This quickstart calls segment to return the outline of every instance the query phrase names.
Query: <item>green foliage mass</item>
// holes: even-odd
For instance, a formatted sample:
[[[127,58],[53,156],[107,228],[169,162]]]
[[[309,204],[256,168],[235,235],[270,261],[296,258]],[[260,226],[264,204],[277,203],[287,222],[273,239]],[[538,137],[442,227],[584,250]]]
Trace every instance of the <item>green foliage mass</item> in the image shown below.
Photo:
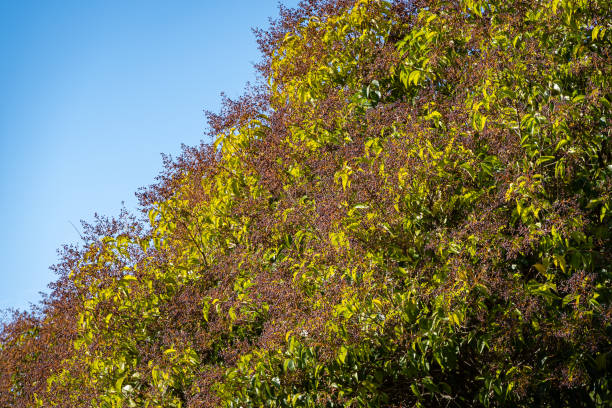
[[[128,217],[100,221],[82,247],[66,248],[54,293],[37,312],[18,314],[5,324],[0,342],[0,406],[46,407],[469,407],[603,407],[612,405],[612,200],[611,81],[612,3],[608,0],[426,0],[418,1],[308,1],[295,10],[282,9],[281,18],[258,37],[265,58],[259,67],[265,83],[210,119],[216,136],[214,144],[188,149],[141,198],[148,220],[139,223]]]

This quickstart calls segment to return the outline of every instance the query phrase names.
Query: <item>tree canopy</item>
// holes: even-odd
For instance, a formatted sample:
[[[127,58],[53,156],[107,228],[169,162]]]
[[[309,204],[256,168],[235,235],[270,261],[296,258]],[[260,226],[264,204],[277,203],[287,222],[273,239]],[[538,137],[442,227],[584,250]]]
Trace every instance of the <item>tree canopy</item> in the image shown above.
[[[138,192],[143,217],[124,212],[115,218],[100,217],[86,227],[83,243],[64,247],[50,295],[34,311],[14,313],[0,331],[0,407],[469,407],[603,407],[612,405],[612,115],[612,5],[610,0],[307,0],[296,9],[280,8],[280,17],[266,30],[256,31],[263,58],[257,67],[262,80],[237,100],[226,100],[222,112],[208,114],[214,142],[186,148],[178,159],[168,158],[156,184]]]

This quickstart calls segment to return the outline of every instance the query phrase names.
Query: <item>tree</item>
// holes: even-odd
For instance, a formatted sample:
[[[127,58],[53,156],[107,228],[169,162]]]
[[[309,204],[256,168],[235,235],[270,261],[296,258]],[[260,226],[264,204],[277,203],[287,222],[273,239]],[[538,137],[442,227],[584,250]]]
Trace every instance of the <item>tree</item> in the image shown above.
[[[612,363],[611,323],[612,197],[610,0],[505,1],[454,1],[310,0],[294,10],[281,8],[281,17],[266,31],[257,32],[263,59],[258,69],[266,81],[237,101],[226,100],[222,113],[208,115],[215,143],[187,149],[177,161],[168,160],[157,184],[140,192],[141,207],[148,219],[139,224],[125,214],[118,220],[100,220],[81,248],[66,253],[54,292],[39,313],[16,315],[4,328],[0,342],[0,406],[230,406],[372,406],[586,406],[608,407],[612,400],[608,366]]]

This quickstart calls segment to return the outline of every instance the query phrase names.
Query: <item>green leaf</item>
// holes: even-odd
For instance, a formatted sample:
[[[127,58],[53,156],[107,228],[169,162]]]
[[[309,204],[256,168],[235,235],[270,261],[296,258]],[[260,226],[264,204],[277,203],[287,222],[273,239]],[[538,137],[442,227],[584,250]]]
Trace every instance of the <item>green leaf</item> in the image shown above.
[[[236,311],[235,311],[234,307],[230,307],[228,311],[228,316],[229,314],[230,319],[232,322],[236,321],[237,317]]]
[[[285,372],[294,371],[296,367],[295,362],[293,359],[285,359],[283,365],[283,371]]]
[[[346,361],[346,360],[348,352],[347,348],[345,346],[341,346],[339,350],[338,351],[338,359],[343,365]]]
[[[120,394],[122,391],[122,384],[126,377],[125,373],[124,375],[120,376],[115,382],[115,391]]]
[[[557,13],[558,3],[559,5],[559,0],[553,0],[552,3],[552,13],[555,14]]]

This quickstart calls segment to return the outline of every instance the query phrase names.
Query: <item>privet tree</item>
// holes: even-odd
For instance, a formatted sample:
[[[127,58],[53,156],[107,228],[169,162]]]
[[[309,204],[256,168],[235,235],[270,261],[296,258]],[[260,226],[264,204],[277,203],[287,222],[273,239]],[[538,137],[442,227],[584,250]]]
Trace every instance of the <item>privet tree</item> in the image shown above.
[[[144,221],[123,214],[117,219],[101,219],[89,226],[82,246],[65,248],[52,294],[34,311],[16,314],[4,325],[0,339],[0,406],[5,407],[437,407],[603,407],[612,404],[610,367],[612,363],[612,226],[611,75],[612,5],[609,0],[510,1],[506,0],[309,0],[294,9],[281,8],[280,18],[257,34],[263,57],[257,68],[263,80],[237,101],[227,100],[221,114],[208,114],[215,143],[189,148],[176,160],[168,159],[157,184],[139,192]]]

